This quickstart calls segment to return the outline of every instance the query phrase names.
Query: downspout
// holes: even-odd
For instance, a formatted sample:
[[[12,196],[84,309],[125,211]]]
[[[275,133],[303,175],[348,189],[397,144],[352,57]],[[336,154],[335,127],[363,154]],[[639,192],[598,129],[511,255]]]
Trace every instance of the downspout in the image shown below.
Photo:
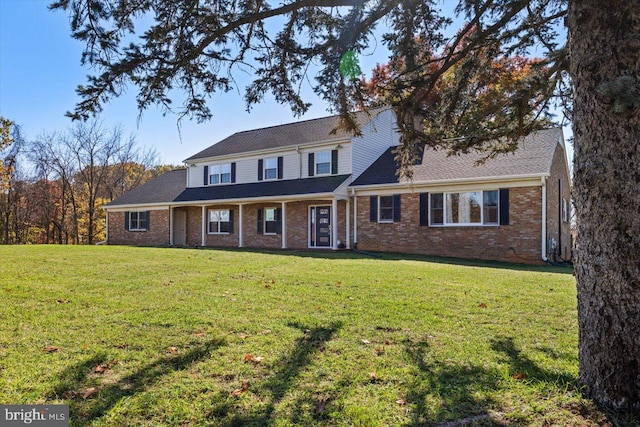
[[[546,188],[546,177],[541,177],[542,188],[542,228],[541,251],[541,257],[544,262],[548,262],[549,261],[546,255],[547,250],[546,239],[547,227],[546,220],[547,199]]]
[[[354,204],[353,211],[353,249],[357,251],[357,243],[358,239],[357,234],[357,196],[354,188],[352,188],[353,204]]]

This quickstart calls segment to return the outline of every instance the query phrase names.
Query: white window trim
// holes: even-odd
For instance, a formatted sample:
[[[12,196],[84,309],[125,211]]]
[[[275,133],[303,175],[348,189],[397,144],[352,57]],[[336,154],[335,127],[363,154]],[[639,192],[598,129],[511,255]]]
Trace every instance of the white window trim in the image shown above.
[[[278,180],[278,157],[272,157],[268,158],[263,159],[263,180],[266,181],[273,181]],[[267,175],[267,169],[275,169],[275,177],[273,178],[268,178]],[[271,160],[275,161],[275,168],[267,168],[267,163],[270,159]]]
[[[387,224],[390,223],[394,223],[394,216],[395,214],[393,201],[394,203],[394,196],[392,195],[380,195],[378,196],[377,207],[378,211],[377,213],[378,223],[383,223]],[[391,219],[382,219],[381,211],[382,213],[381,198],[383,197],[387,197],[391,198],[392,205],[391,206]]]
[[[141,213],[145,213],[146,215],[146,211],[129,211],[128,226],[129,224],[128,231],[138,232],[145,231],[149,230],[148,229],[148,218],[147,217],[145,223],[147,223],[147,226],[144,228],[132,228],[133,221],[132,220],[132,215],[135,214],[137,215],[137,223],[140,224],[140,215]]]
[[[429,227],[439,228],[440,227],[496,227],[500,226],[500,196],[499,189],[494,189],[490,190],[472,190],[460,191],[438,192],[429,193],[428,202],[428,213]],[[446,207],[446,195],[450,194],[471,193],[480,191],[482,203],[480,213],[481,211],[481,223],[446,223],[447,212]],[[484,223],[484,192],[497,191],[498,195],[497,205],[498,219],[497,223]],[[443,224],[432,224],[431,198],[432,194],[443,194]]]
[[[315,176],[324,176],[331,175],[332,159],[332,151],[330,150],[323,150],[325,151],[320,151],[315,153],[314,160],[314,172]],[[318,165],[321,164],[326,164],[324,163],[328,163],[329,167],[329,171],[325,173],[319,173],[318,170]],[[319,156],[324,153],[328,153],[329,158],[328,162],[319,162],[318,160]]]
[[[208,217],[207,220],[207,234],[210,235],[224,235],[231,234],[228,232],[213,232],[209,230],[211,229],[210,224],[213,222],[210,220],[212,211],[227,211],[227,214],[230,215],[230,209],[209,209],[207,212]],[[220,224],[224,222],[230,222],[228,221],[217,221],[218,225],[218,229],[220,229]]]
[[[277,207],[265,207],[263,211],[263,235],[277,235]],[[272,222],[276,223],[276,232],[267,232],[267,210],[271,210],[271,208],[274,212],[274,220],[268,222]]]
[[[223,185],[230,184],[232,180],[231,172],[232,166],[231,168],[231,163],[222,163],[220,164],[209,165],[208,178],[208,185]],[[228,176],[229,174],[229,182],[222,182],[222,175],[228,174],[227,172],[223,173],[222,168],[227,165],[229,169]],[[211,177],[218,175],[218,181],[220,182],[214,183],[211,182]],[[220,172],[216,174],[212,173],[214,168],[219,168]]]

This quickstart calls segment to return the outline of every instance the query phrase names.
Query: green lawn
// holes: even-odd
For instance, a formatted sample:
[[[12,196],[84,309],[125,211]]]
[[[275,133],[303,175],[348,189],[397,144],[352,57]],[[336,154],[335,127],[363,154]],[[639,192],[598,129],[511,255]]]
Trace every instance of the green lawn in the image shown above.
[[[451,262],[386,255],[379,259],[351,253],[260,252],[116,247],[12,246],[0,248],[0,404],[69,403],[72,425],[193,425],[363,425],[599,425],[607,421],[577,390],[577,332],[575,283],[570,269]]]

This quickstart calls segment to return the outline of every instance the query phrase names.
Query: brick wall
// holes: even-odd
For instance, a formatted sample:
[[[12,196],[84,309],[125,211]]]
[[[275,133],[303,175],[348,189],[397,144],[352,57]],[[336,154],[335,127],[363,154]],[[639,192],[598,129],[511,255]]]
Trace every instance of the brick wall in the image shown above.
[[[560,261],[559,257],[567,261],[571,256],[571,245],[570,222],[562,221],[562,205],[561,198],[565,198],[569,203],[571,200],[569,176],[565,159],[565,152],[559,144],[555,151],[551,168],[551,173],[547,181],[547,240],[553,238],[559,246],[554,260],[554,254],[548,253],[549,258],[556,261]],[[548,246],[548,251],[552,250]]]
[[[108,212],[109,223],[108,238],[108,244],[117,244],[147,246],[162,246],[169,245],[169,209],[155,210],[150,211],[149,229],[146,231],[126,231],[124,225],[125,212]]]
[[[513,262],[541,263],[540,249],[541,245],[541,187],[510,188],[509,196],[510,210],[510,224],[502,226],[436,227],[420,226],[419,217],[419,193],[401,194],[401,221],[393,223],[369,222],[369,197],[363,196],[357,198],[358,207],[358,232],[357,239],[358,249],[364,250],[408,253],[461,258],[497,260]]]

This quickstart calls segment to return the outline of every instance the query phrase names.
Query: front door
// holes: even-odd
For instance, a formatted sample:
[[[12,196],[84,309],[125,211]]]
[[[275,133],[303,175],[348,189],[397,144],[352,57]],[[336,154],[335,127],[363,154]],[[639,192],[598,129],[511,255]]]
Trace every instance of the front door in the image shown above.
[[[309,214],[310,216],[310,228],[309,232],[310,247],[331,247],[331,206],[311,206]]]

